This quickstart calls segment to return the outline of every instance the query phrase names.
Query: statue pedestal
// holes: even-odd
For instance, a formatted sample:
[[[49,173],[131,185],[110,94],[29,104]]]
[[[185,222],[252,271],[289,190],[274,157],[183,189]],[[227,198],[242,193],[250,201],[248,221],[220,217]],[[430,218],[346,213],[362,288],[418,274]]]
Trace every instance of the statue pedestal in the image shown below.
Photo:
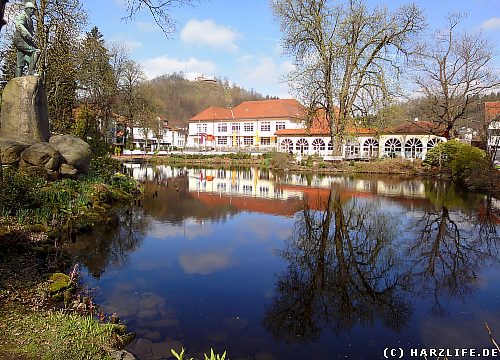
[[[30,143],[39,142],[48,142],[50,135],[48,116],[48,111],[46,95],[42,82],[37,76],[24,76],[11,79],[4,89],[2,96],[1,118],[0,129],[0,138],[12,139],[12,140]]]

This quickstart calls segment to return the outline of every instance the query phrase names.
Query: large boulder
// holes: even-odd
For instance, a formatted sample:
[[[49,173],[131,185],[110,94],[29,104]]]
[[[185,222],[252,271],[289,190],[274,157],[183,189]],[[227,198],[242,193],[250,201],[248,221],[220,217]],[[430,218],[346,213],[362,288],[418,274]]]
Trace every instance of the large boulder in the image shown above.
[[[61,154],[46,142],[41,142],[30,146],[24,150],[21,154],[21,160],[28,164],[32,166],[43,167],[48,170],[54,171],[58,169],[63,160]]]
[[[70,165],[79,171],[84,173],[88,171],[88,167],[91,159],[91,149],[88,143],[72,135],[57,135],[50,137],[49,144],[55,149],[60,152],[66,161],[66,163]]]
[[[1,161],[3,165],[17,165],[19,162],[21,153],[31,145],[23,142],[18,142],[13,140],[0,138]]]
[[[0,137],[28,143],[41,142],[47,142],[50,136],[47,101],[45,92],[42,81],[36,76],[24,76],[15,78],[9,81],[5,87],[2,94],[1,120],[0,129]]]

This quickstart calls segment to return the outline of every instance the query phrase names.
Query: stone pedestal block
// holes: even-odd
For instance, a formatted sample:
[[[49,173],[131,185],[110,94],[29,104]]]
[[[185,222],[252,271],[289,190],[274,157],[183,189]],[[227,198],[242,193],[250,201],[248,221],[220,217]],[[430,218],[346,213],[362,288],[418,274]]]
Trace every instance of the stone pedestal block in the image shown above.
[[[0,137],[28,143],[41,142],[47,142],[50,137],[47,102],[46,95],[42,82],[37,76],[24,76],[10,80],[3,91],[2,98],[0,133]]]

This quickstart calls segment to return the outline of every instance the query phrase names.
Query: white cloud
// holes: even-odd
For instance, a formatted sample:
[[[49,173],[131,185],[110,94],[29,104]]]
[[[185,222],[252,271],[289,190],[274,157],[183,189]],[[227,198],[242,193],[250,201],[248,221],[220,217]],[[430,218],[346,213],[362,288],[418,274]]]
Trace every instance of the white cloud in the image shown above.
[[[495,30],[500,29],[500,17],[495,17],[488,19],[482,23],[482,28],[489,30]]]
[[[282,98],[290,97],[288,87],[284,82],[284,78],[290,71],[294,69],[294,64],[290,61],[285,61],[277,62],[275,58],[268,56],[259,56],[245,55],[240,58],[239,61],[242,67],[242,73],[245,74],[245,83],[250,82],[257,89],[271,85],[278,86],[275,93],[269,95],[276,95]]]
[[[181,254],[179,258],[179,262],[186,274],[195,274],[206,275],[228,268],[236,263],[231,258],[229,254],[215,251],[210,251],[205,253],[189,254]]]
[[[203,74],[209,75],[215,73],[216,66],[213,62],[206,60],[200,60],[192,57],[188,59],[184,60],[173,58],[166,56],[157,57],[149,59],[142,61],[142,62],[147,78],[151,79],[158,76],[175,72],[184,72],[188,78],[199,76]]]
[[[201,21],[193,19],[187,22],[180,34],[182,41],[193,44],[204,45],[215,48],[220,48],[229,51],[234,51],[238,50],[238,46],[235,44],[235,40],[241,36],[237,31],[225,26],[217,24],[213,20],[209,19]]]

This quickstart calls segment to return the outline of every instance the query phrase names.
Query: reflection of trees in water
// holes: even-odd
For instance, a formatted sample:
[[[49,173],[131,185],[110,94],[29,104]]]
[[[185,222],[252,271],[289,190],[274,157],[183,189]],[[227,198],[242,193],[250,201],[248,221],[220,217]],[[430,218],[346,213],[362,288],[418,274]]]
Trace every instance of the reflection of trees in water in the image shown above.
[[[498,215],[486,201],[479,212],[450,211],[445,205],[436,210],[425,210],[422,216],[411,223],[411,232],[417,235],[411,240],[404,236],[395,237],[399,227],[395,216],[381,211],[378,202],[363,202],[354,200],[342,203],[339,196],[332,191],[322,211],[311,210],[306,204],[297,219],[292,236],[288,239],[285,250],[279,252],[280,256],[288,262],[288,269],[278,277],[273,301],[267,309],[264,319],[265,326],[278,338],[307,342],[318,338],[326,327],[336,332],[352,328],[356,324],[371,325],[378,319],[391,329],[399,329],[406,325],[412,314],[412,294],[432,301],[431,311],[438,316],[446,313],[442,303],[450,298],[463,298],[476,288],[480,271],[490,264],[498,265],[499,257]]]
[[[411,264],[409,275],[412,279],[414,289],[419,295],[426,297],[430,294],[433,298],[432,310],[434,314],[442,316],[447,312],[441,303],[443,298],[451,296],[461,298],[471,293],[477,285],[479,272],[490,261],[498,261],[498,241],[497,227],[492,221],[492,217],[484,216],[479,213],[478,217],[465,215],[459,212],[451,214],[447,206],[442,206],[440,211],[425,211],[422,217],[417,220],[414,228],[419,235],[408,247],[407,255]]]
[[[409,303],[404,299],[405,277],[399,275],[395,269],[397,260],[393,244],[395,225],[388,215],[379,210],[376,204],[361,205],[355,201],[342,205],[340,196],[331,191],[325,212],[309,210],[307,204],[297,220],[293,234],[288,241],[287,248],[279,253],[289,264],[287,271],[278,278],[275,297],[266,312],[264,323],[277,338],[306,342],[319,337],[323,327],[329,327],[336,331],[350,328],[358,322],[371,325],[377,320],[381,320],[390,328],[399,329],[409,320],[411,309]]]
[[[90,234],[84,234],[78,237],[77,242],[68,246],[68,252],[74,256],[76,261],[87,267],[93,277],[98,278],[103,274],[109,265],[118,266],[124,264],[129,254],[138,247],[144,236],[145,230],[148,226],[148,221],[141,209],[126,209],[118,210],[112,217],[108,224],[96,226]]]

